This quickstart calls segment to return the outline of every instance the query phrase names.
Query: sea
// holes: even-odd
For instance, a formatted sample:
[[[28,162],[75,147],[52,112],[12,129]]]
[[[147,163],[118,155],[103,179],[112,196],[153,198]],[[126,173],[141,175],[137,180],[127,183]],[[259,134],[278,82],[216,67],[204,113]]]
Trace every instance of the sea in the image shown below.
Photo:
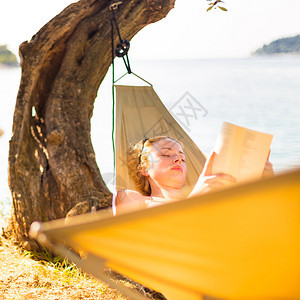
[[[130,60],[131,70],[137,75],[153,85],[156,92],[164,104],[183,128],[191,137],[205,155],[209,155],[213,148],[218,134],[224,121],[256,130],[272,134],[273,138],[271,149],[270,160],[273,164],[275,172],[280,173],[300,166],[300,56],[253,56],[245,58],[184,60],[154,60],[148,61]],[[0,128],[5,132],[0,138],[0,214],[5,215],[9,213],[11,206],[11,198],[7,180],[8,155],[9,141],[11,137],[14,108],[19,85],[21,72],[20,68],[0,68],[0,97],[1,101],[0,120]],[[91,135],[93,145],[100,170],[109,187],[112,182],[113,172],[112,122],[112,73],[110,68],[99,89],[94,106]],[[116,83],[121,84],[147,85],[144,81],[132,74],[127,74]],[[115,59],[115,80],[126,73],[123,61]],[[185,99],[189,105],[180,105],[181,113],[176,112],[176,108]]]

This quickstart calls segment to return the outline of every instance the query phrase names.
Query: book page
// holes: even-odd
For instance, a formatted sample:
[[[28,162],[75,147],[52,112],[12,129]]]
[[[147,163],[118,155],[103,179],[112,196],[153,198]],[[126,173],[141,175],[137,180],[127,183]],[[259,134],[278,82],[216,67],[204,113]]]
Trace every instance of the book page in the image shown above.
[[[238,182],[242,182],[261,178],[264,167],[268,156],[273,135],[249,129],[229,123],[225,122],[224,123],[218,137],[214,150],[216,153],[216,157],[213,163],[212,170],[213,174],[222,173],[226,173],[231,175],[236,178]]]

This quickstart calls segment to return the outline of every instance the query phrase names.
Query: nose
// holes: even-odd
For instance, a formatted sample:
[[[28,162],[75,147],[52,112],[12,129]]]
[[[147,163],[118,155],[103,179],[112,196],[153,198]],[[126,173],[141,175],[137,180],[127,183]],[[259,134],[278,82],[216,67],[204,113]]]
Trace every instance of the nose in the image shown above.
[[[173,163],[180,163],[181,165],[182,161],[182,160],[180,156],[178,155],[176,155],[173,161]]]

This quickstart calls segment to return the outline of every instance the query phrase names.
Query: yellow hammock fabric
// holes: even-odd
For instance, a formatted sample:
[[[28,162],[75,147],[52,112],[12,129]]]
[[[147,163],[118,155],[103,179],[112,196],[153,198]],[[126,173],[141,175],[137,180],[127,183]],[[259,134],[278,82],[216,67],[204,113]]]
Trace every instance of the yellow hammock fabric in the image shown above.
[[[122,189],[130,189],[135,190],[134,183],[128,174],[127,163],[127,152],[130,144],[134,144],[139,141],[145,138],[149,138],[160,135],[166,135],[177,139],[183,143],[187,162],[188,172],[186,187],[190,189],[194,186],[203,168],[205,161],[205,157],[189,136],[185,132],[175,120],[158,97],[152,86],[116,86],[116,136],[115,141],[116,183],[117,190]]]
[[[33,226],[31,234],[43,242],[51,243],[57,250],[62,249],[62,244],[84,251],[88,256],[80,265],[85,269],[104,280],[102,269],[103,264],[149,287],[161,292],[169,299],[208,299],[203,295],[226,299],[300,299],[300,171],[293,171],[270,179],[249,183],[224,190],[143,210],[112,217],[110,213],[99,213],[76,217],[68,224],[58,221]],[[70,255],[69,251],[60,251],[65,254]]]

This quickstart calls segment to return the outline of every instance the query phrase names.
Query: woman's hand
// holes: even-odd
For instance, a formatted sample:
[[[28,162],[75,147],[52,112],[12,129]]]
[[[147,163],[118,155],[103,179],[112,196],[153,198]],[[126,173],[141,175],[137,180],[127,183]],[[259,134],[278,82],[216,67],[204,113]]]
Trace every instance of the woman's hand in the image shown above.
[[[228,174],[222,173],[216,174],[212,174],[212,167],[216,154],[215,152],[212,152],[211,156],[208,158],[206,162],[202,172],[190,196],[202,193],[206,193],[212,191],[216,189],[221,188],[230,183],[236,183],[236,179],[232,176]]]
[[[269,160],[270,154],[270,150],[269,152],[262,175],[262,178],[272,177],[274,176],[274,172],[273,165]]]

